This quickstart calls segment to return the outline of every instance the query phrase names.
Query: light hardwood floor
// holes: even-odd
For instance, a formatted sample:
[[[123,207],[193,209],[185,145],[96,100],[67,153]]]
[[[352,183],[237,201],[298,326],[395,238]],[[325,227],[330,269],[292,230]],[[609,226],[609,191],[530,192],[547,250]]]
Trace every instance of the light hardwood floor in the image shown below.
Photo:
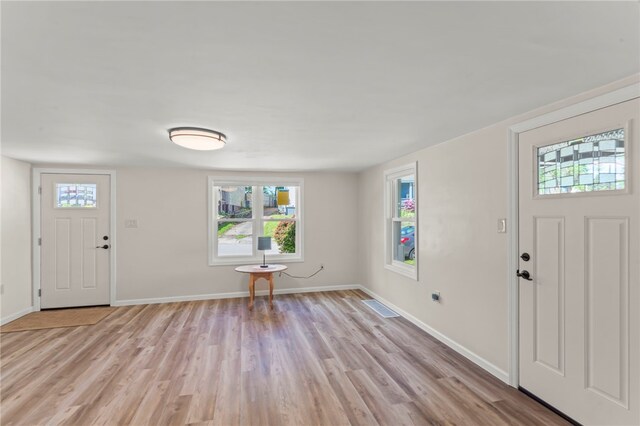
[[[277,296],[274,311],[269,311],[266,297],[257,298],[254,312],[247,311],[247,298],[121,307],[98,325],[3,334],[1,338],[1,390],[0,421],[1,425],[70,424],[80,425],[99,424],[341,425],[346,424],[386,425],[421,424],[495,425],[510,424],[542,425],[565,424],[563,420],[524,395],[506,385],[401,318],[381,319],[360,301],[368,297],[359,290]]]

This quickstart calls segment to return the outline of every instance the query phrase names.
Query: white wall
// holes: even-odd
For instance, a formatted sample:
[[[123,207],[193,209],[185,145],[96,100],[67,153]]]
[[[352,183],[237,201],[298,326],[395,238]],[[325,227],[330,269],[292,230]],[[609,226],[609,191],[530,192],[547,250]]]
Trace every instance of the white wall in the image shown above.
[[[116,168],[116,233],[114,242],[116,253],[116,304],[142,303],[155,301],[188,300],[220,296],[248,296],[248,276],[234,271],[235,266],[208,266],[207,211],[207,176],[266,177],[304,178],[304,261],[286,263],[289,274],[307,277],[323,264],[325,269],[311,279],[297,279],[284,276],[275,278],[275,291],[326,289],[348,286],[357,287],[361,281],[358,251],[364,249],[356,238],[358,230],[357,205],[358,173],[324,172],[298,173],[234,172],[172,168]],[[34,168],[100,170],[108,168],[62,164],[35,164]],[[138,228],[124,228],[127,219],[137,219]],[[257,292],[269,289],[266,282],[262,280],[257,283]]]
[[[234,271],[235,266],[208,266],[207,213],[207,179],[208,175],[223,176],[271,176],[262,172],[226,173],[202,170],[166,169],[137,169],[117,169],[117,301],[240,292],[247,292],[248,276]],[[283,276],[276,279],[276,290],[359,284],[358,250],[364,249],[357,240],[357,175],[353,173],[277,173],[273,176],[292,176],[304,178],[304,262],[288,264],[291,275],[306,276],[313,272],[323,263],[326,269],[312,279],[302,280]],[[125,219],[137,219],[139,228],[124,228]],[[258,285],[258,290],[267,289],[266,284],[262,280]]]
[[[508,202],[507,183],[508,175],[507,128],[517,122],[638,82],[638,75],[497,124],[363,171],[359,177],[359,202],[363,214],[358,238],[365,249],[361,253],[360,265],[363,271],[363,286],[404,311],[438,333],[476,355],[483,365],[504,379],[508,370],[508,312],[507,254],[508,234],[497,234],[497,219],[507,217]],[[383,171],[387,169],[414,161],[418,161],[419,221],[419,282],[384,269]],[[430,301],[432,291],[441,292],[441,304]]]
[[[150,301],[187,300],[216,295],[235,296],[248,295],[248,276],[233,271],[236,266],[208,266],[207,211],[208,196],[207,187],[207,176],[268,177],[300,177],[304,179],[304,262],[284,262],[293,276],[308,276],[323,264],[325,269],[311,279],[296,279],[283,276],[275,278],[275,291],[298,290],[319,287],[329,289],[335,286],[358,286],[361,281],[358,251],[364,249],[356,238],[358,230],[357,207],[358,173],[326,172],[298,173],[231,172],[174,168],[116,168],[116,269],[116,304],[123,304]],[[62,169],[107,169],[99,167],[58,164],[35,164],[33,168]],[[137,219],[138,228],[124,228],[126,219]],[[257,283],[257,291],[269,289],[264,280]]]
[[[29,311],[32,305],[31,274],[31,164],[1,156],[1,255],[1,283],[3,289],[0,306],[1,311],[0,316],[2,324]]]

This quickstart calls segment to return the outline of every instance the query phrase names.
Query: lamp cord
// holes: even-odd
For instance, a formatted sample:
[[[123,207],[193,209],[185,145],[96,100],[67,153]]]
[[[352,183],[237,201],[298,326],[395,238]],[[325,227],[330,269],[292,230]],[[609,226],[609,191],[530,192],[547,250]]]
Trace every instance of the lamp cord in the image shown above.
[[[282,274],[286,275],[292,278],[303,279],[307,279],[311,278],[316,275],[325,268],[322,265],[317,271],[312,274],[308,276],[295,276],[290,274],[285,271],[281,271],[279,276],[282,276]]]

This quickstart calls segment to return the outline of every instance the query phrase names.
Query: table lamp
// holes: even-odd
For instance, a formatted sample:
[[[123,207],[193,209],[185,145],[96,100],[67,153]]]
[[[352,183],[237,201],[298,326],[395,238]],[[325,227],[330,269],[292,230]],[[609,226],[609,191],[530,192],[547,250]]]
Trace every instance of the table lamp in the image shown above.
[[[258,237],[258,250],[264,251],[263,252],[263,264],[259,266],[262,268],[267,268],[270,266],[266,264],[266,256],[265,251],[271,249],[271,237]]]

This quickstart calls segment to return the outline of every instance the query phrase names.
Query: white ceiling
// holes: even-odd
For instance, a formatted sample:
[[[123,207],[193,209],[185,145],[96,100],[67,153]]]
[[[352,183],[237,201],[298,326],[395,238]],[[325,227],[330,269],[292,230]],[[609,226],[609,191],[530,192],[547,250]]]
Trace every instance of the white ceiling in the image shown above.
[[[529,110],[639,72],[639,4],[635,2],[408,2],[294,3],[250,2],[2,2],[2,154],[31,162],[128,166],[179,166],[225,169],[280,170],[357,170],[438,143]],[[208,127],[226,133],[230,141],[222,151],[194,152],[171,144],[166,129],[176,126]]]

